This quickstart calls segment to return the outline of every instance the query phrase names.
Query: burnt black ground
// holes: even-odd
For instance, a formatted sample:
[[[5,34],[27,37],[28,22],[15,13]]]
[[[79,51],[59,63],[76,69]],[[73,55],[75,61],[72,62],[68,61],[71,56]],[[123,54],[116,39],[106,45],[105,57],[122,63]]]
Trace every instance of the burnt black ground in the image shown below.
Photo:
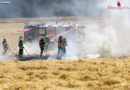
[[[21,61],[25,61],[34,60],[43,60],[56,59],[60,59],[62,58],[58,58],[57,55],[50,55],[52,56],[48,55],[43,55],[41,58],[40,55],[32,55],[28,56],[30,55],[24,56],[21,58],[18,57],[18,55],[16,55],[17,59]]]

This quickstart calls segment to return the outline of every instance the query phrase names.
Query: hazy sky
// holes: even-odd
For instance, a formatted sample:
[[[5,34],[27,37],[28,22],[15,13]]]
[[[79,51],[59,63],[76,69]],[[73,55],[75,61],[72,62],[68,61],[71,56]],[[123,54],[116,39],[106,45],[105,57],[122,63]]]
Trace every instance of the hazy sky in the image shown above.
[[[101,16],[101,11],[100,13],[98,12],[103,10],[97,8],[97,2],[98,4],[100,0],[99,1],[95,0],[0,0],[0,18],[13,17],[35,17],[52,16],[92,16],[90,17],[97,16]],[[3,5],[2,1],[8,1],[12,3],[4,3]]]

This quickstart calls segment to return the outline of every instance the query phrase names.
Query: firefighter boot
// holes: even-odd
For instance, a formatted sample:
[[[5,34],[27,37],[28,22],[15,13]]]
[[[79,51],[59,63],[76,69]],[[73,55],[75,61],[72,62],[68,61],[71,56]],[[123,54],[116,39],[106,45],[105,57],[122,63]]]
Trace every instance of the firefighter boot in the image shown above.
[[[40,54],[40,59],[42,56],[42,54]]]

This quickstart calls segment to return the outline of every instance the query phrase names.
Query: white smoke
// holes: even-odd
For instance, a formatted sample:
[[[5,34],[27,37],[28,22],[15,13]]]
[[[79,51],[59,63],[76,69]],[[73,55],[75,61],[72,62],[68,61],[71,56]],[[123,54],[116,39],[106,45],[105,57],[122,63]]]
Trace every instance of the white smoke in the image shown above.
[[[81,45],[82,48],[81,48],[83,52],[83,56],[90,55],[88,54],[92,55],[90,54],[94,55],[98,55],[97,54],[101,56],[111,56],[115,55],[115,47],[117,42],[116,33],[115,29],[111,26],[105,27],[102,31],[102,29],[97,26],[99,25],[95,25],[93,24],[88,26],[87,26],[84,31],[85,35],[85,39]]]
[[[17,58],[14,57],[4,56],[0,54],[0,61],[7,60],[15,60]]]
[[[113,57],[118,56],[129,56],[130,54],[130,39],[129,41],[130,35],[129,36],[130,32],[130,9],[126,8],[128,9],[118,10],[119,9],[112,10],[108,10],[107,7],[109,5],[117,7],[117,0],[113,1],[114,0],[106,0],[102,3],[98,4],[99,8],[104,9],[104,16],[106,16],[102,18],[103,20],[102,26],[103,24],[104,26],[102,27],[98,24],[96,23],[90,24],[89,23],[83,31],[84,33],[84,38],[81,42],[80,46],[77,47],[77,46],[73,44],[73,46],[69,45],[67,54],[69,55],[73,53],[78,58],[93,58],[105,56]],[[121,4],[123,8],[125,6],[130,8],[129,3],[130,5],[130,1],[128,0],[118,0],[122,3]]]
[[[28,43],[28,42],[24,44],[24,54],[27,55],[39,55],[40,53],[39,43],[35,41],[31,43]]]
[[[75,59],[84,58],[95,58],[103,56],[116,56],[116,51],[117,39],[116,30],[111,26],[106,27],[102,29],[96,24],[91,24],[87,26],[83,31],[84,35],[84,39],[80,42],[70,44],[70,42],[67,48],[67,58],[66,56],[67,60],[69,58]]]
[[[108,22],[116,29],[117,35],[117,42],[116,49],[117,47],[116,51],[116,55],[119,56],[123,56],[121,55],[128,56],[130,55],[130,39],[129,41],[130,35],[129,37],[130,31],[130,24],[129,26],[130,20],[130,8],[129,4],[130,6],[130,1],[128,0],[118,0],[121,2],[121,6],[124,7],[124,6],[129,8],[121,10],[108,10],[110,14],[110,19],[106,22]],[[110,0],[111,3],[112,0]],[[115,3],[117,3],[116,1]]]

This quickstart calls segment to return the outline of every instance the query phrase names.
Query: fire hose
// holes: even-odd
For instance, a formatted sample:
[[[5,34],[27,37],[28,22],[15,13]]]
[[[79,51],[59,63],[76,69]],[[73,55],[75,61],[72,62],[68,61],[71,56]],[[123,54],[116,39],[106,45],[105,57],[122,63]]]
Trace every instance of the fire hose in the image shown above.
[[[30,56],[30,55],[26,49],[24,47],[25,52]]]

